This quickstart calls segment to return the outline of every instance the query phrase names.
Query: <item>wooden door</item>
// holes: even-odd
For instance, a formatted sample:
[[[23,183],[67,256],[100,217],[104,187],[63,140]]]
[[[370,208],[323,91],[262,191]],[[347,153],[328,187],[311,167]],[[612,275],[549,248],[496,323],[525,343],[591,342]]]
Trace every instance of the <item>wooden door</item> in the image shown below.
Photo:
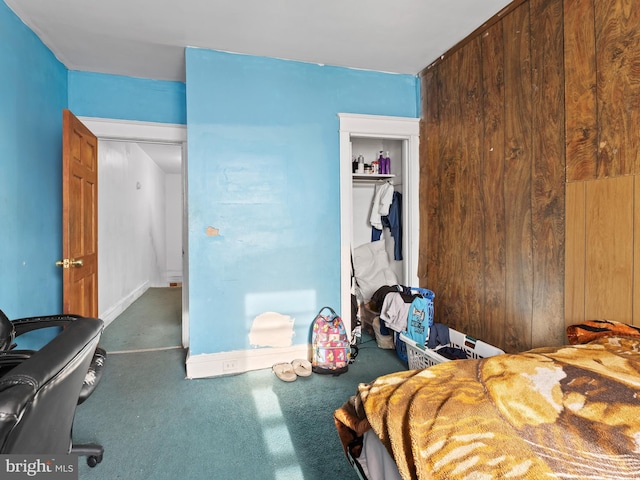
[[[62,234],[63,259],[57,263],[63,270],[63,313],[74,314],[92,317],[98,317],[97,262],[97,137],[68,110],[63,110],[63,117],[63,225]]]

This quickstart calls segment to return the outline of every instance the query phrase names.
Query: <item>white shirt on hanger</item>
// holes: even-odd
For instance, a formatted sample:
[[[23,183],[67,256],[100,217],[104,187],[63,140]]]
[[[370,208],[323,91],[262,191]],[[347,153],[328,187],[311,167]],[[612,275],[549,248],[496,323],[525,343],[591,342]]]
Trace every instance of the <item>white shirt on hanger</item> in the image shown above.
[[[393,185],[389,182],[384,182],[383,184],[375,186],[370,220],[371,226],[379,230],[382,230],[382,222],[381,217],[389,215],[389,209],[393,199],[393,194],[394,190]]]

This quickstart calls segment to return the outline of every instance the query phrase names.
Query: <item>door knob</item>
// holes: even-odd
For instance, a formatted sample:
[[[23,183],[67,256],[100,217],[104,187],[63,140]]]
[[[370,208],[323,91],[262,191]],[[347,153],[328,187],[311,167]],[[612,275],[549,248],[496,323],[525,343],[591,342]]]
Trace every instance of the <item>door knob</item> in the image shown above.
[[[67,269],[65,268],[75,267],[75,268],[84,266],[83,265],[83,260],[81,259],[64,259],[56,262],[56,266],[61,267]]]

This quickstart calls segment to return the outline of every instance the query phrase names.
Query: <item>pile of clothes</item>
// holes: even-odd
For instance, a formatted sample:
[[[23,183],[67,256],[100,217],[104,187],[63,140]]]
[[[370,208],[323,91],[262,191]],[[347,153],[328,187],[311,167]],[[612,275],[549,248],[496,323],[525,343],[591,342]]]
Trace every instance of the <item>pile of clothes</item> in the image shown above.
[[[402,333],[413,340],[418,344],[423,345],[430,349],[437,349],[438,353],[448,359],[467,359],[467,353],[462,349],[450,346],[449,329],[447,325],[433,322],[433,304],[434,294],[429,290],[398,285],[387,285],[379,288],[373,295],[367,307],[371,311],[377,313],[372,322],[372,327],[379,347],[391,349],[395,347],[395,332]]]

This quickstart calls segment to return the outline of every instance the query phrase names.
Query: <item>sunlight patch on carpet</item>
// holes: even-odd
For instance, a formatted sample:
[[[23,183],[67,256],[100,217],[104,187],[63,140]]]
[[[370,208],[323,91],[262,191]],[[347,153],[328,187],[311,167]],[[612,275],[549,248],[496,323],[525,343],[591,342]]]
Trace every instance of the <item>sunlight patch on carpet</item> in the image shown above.
[[[271,388],[252,389],[252,395],[256,409],[258,420],[262,426],[263,439],[269,453],[272,457],[272,464],[275,470],[276,480],[305,480],[295,451],[289,431],[284,421],[278,398]]]

